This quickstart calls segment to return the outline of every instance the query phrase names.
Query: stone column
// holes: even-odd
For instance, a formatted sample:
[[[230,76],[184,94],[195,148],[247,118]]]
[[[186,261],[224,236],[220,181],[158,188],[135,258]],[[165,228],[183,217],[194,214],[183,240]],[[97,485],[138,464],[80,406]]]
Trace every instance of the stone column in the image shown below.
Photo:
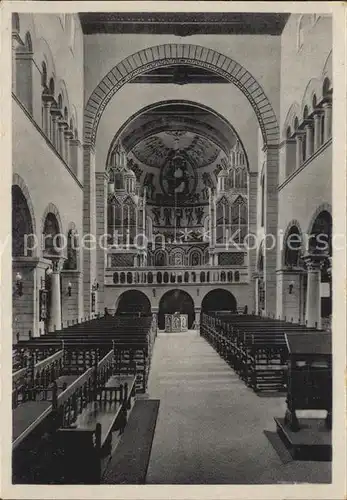
[[[90,234],[96,236],[96,216],[95,193],[95,151],[92,145],[86,144],[83,151],[84,155],[83,161],[84,167],[83,198],[83,234],[85,235]],[[93,283],[96,276],[96,252],[89,243],[85,242],[85,248],[83,254],[83,271],[84,293],[84,310],[83,314],[86,316],[91,314],[91,284]]]
[[[78,157],[78,153],[80,145],[80,140],[71,138],[69,142],[70,151],[69,155],[70,159],[70,165],[71,169],[80,181],[82,180],[81,177],[79,170]]]
[[[257,275],[255,275],[254,283],[255,301],[255,313],[256,315],[259,314],[259,279]]]
[[[264,224],[265,234],[272,235],[277,239],[278,217],[278,181],[279,159],[279,150],[277,145],[265,146],[264,149],[266,160],[265,164],[266,172],[265,210],[265,217]],[[265,307],[265,311],[267,315],[271,315],[276,314],[276,279],[277,257],[277,245],[274,245],[274,248],[264,248],[264,265]]]
[[[195,326],[195,328],[199,334],[200,330],[200,322],[201,308],[197,307],[196,306],[194,310],[195,314],[195,318],[194,320]]]
[[[312,121],[308,121],[305,125],[306,141],[306,160],[310,158],[312,156],[314,149],[314,134],[313,125]]]
[[[49,137],[50,131],[50,113],[51,101],[43,99],[43,105],[42,114],[43,112],[42,119],[42,127],[44,134],[48,137]]]
[[[71,149],[70,142],[73,138],[73,133],[67,128],[64,133],[64,141],[65,149],[64,156],[66,164],[72,169],[71,166],[71,155],[70,157]]]
[[[296,169],[299,169],[302,163],[303,154],[302,153],[302,132],[297,130],[296,135]]]
[[[306,323],[308,327],[315,327],[320,328],[321,324],[321,300],[320,291],[321,271],[320,269],[323,256],[317,255],[307,255],[304,259],[307,266],[307,287],[306,310]]]
[[[331,137],[332,133],[332,103],[329,101],[325,101],[322,105],[324,112],[324,143]]]
[[[53,145],[57,150],[58,148],[58,120],[61,116],[61,113],[57,106],[55,102],[51,105],[50,113],[51,115],[51,124],[50,139]]]
[[[248,228],[249,234],[253,235],[257,235],[257,196],[258,176],[258,172],[249,172],[248,193],[248,201],[247,199],[248,207]],[[257,250],[251,237],[249,240],[248,260],[248,264],[249,278],[251,277],[251,273],[256,270],[256,260]],[[254,287],[251,291],[250,297],[249,310],[250,312],[256,308],[256,295],[254,295]]]
[[[59,119],[57,123],[58,127],[57,142],[56,148],[57,150],[60,154],[63,159],[65,159],[65,154],[64,156],[65,150],[64,137],[64,133],[66,126],[66,122]]]
[[[320,110],[315,110],[313,117],[314,119],[314,151],[317,151],[321,145],[321,114]]]
[[[298,270],[285,269],[277,270],[277,278],[278,288],[277,286],[278,300],[277,317],[283,320],[292,321],[295,323],[300,323],[301,299],[301,277],[302,271]]]
[[[49,332],[53,332],[56,330],[60,330],[62,326],[61,301],[61,290],[60,279],[61,263],[62,265],[61,259],[57,258],[57,259],[52,260],[51,286],[50,311],[48,329]]]

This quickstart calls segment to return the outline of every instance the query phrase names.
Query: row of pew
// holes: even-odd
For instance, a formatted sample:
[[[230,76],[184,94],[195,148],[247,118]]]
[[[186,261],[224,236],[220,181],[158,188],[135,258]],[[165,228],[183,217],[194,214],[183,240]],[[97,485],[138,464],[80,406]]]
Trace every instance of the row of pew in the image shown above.
[[[114,445],[115,430],[122,432],[126,424],[129,411],[132,407],[135,394],[146,390],[150,354],[156,333],[152,328],[151,318],[118,318],[107,316],[79,325],[74,325],[67,329],[40,337],[18,342],[14,350],[16,362],[12,376],[12,403],[13,425],[12,443],[13,455],[13,483],[30,484],[99,484],[103,469]]]
[[[244,382],[256,392],[281,391],[287,391],[287,372],[288,350],[284,333],[316,332],[317,330],[305,326],[269,318],[264,318],[254,315],[237,315],[231,314],[217,315],[213,313],[202,314],[200,329],[201,334],[215,349],[220,355],[234,370]]]

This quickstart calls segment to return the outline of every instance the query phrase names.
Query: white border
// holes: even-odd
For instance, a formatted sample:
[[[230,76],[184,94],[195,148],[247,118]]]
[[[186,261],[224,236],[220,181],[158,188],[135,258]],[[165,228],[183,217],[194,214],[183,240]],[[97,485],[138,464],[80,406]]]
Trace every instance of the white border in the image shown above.
[[[324,484],[223,486],[215,485],[192,485],[96,486],[55,486],[11,485],[11,450],[10,433],[5,431],[11,424],[11,377],[7,376],[11,371],[11,358],[12,340],[11,325],[12,307],[11,288],[12,270],[9,239],[5,251],[3,245],[11,231],[11,186],[12,182],[11,151],[12,118],[11,113],[11,12],[38,12],[47,13],[99,11],[168,12],[176,11],[215,12],[231,11],[240,12],[249,12],[333,13],[334,114],[333,119],[333,209],[334,231],[346,234],[346,141],[347,137],[346,116],[346,8],[342,2],[211,2],[133,1],[97,2],[15,1],[5,0],[0,6],[1,35],[0,40],[1,75],[0,94],[0,148],[3,163],[0,168],[0,215],[0,321],[2,337],[1,364],[1,466],[1,499],[90,499],[94,498],[111,499],[210,499],[214,498],[223,499],[237,498],[242,499],[341,499],[346,497],[346,401],[345,378],[346,356],[346,250],[335,252],[333,262],[334,283],[333,318],[334,393],[333,430],[333,482],[329,485]]]

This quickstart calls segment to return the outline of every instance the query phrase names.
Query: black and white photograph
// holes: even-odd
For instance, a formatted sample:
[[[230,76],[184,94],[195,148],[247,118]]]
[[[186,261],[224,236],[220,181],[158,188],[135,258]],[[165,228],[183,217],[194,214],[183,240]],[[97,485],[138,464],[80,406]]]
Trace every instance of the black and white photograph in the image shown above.
[[[179,498],[168,493],[168,485],[181,485],[181,498],[190,498],[191,486],[211,487],[208,498],[245,498],[242,487],[252,487],[246,498],[302,498],[345,498],[346,443],[344,369],[346,362],[345,323],[346,243],[345,62],[344,31],[339,38],[335,26],[347,16],[344,7],[331,2],[234,2],[194,2],[148,2],[62,2],[8,2],[1,24],[9,40],[1,47],[8,63],[8,98],[2,110],[2,132],[11,129],[9,155],[2,172],[9,201],[0,216],[9,218],[7,239],[0,239],[3,307],[1,331],[7,339],[3,355],[8,369],[4,412],[11,420],[2,430],[6,462],[4,498],[34,498],[74,498],[100,498],[103,485],[108,498],[128,498],[122,487],[138,486],[134,498]],[[151,497],[149,486],[162,486]]]

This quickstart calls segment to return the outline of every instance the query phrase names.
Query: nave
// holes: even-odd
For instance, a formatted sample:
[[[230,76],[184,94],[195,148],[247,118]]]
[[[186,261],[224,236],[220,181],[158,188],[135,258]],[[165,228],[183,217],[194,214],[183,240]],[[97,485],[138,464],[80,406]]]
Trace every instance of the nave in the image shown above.
[[[160,406],[146,481],[147,484],[265,484],[287,482],[330,482],[331,462],[294,461],[277,437],[274,417],[283,415],[286,407],[285,393],[269,395],[255,394],[201,336],[194,330],[187,333],[159,333],[156,339],[148,385],[149,398],[160,398]],[[264,431],[272,434],[282,459],[267,438]]]

